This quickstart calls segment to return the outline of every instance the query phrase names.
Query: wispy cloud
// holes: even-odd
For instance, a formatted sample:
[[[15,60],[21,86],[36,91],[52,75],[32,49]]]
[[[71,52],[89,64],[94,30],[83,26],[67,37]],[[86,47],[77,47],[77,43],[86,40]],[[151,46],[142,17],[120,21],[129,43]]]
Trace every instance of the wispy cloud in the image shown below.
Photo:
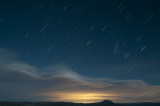
[[[80,102],[95,102],[100,101],[104,99],[110,99],[115,102],[147,102],[145,101],[152,102],[160,102],[160,86],[153,86],[148,84],[141,80],[120,80],[108,78],[92,78],[78,74],[78,73],[70,68],[64,65],[55,65],[48,67],[42,68],[36,67],[26,63],[20,61],[9,51],[5,49],[0,49],[0,100],[19,101],[57,101]]]

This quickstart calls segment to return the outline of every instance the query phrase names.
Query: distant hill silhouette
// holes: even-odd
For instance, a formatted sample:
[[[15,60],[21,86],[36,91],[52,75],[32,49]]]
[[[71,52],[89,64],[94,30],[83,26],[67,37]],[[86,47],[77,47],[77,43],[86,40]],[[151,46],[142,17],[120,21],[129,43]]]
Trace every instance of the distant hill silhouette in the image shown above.
[[[0,106],[160,106],[160,103],[151,103],[147,102],[143,103],[115,103],[109,100],[104,100],[104,101],[96,103],[89,103],[85,104],[83,103],[79,103],[63,102],[34,102],[36,103],[28,102],[12,102],[2,101],[0,102]]]
[[[105,104],[115,104],[110,100],[102,100],[104,101],[98,103]]]

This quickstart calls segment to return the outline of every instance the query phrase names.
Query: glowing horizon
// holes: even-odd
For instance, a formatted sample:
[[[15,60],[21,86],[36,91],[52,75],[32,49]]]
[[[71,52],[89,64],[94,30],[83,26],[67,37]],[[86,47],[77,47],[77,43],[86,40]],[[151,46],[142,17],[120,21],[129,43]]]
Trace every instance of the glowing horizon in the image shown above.
[[[54,98],[55,96],[59,99],[55,99],[55,97],[52,101],[52,99],[48,99],[49,101],[64,102],[64,101],[66,102],[81,103],[93,103],[100,102],[107,99],[109,100],[112,98],[107,98],[105,97],[110,97],[114,95],[110,94],[106,94],[98,93],[93,93],[87,92],[89,93],[85,92],[70,92],[66,93],[62,92],[60,94],[60,92],[58,93],[53,93]],[[52,98],[52,96],[49,97]],[[50,95],[52,95],[51,93]]]

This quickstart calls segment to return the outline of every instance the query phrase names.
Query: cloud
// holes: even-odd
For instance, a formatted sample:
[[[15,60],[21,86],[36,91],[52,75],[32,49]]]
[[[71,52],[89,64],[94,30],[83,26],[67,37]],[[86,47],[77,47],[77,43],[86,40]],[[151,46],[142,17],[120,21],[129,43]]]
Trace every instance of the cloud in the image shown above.
[[[108,78],[92,78],[78,74],[70,68],[64,65],[56,65],[48,67],[43,68],[39,68],[26,63],[20,61],[9,51],[4,49],[0,49],[0,100],[3,101],[57,101],[80,102],[96,102],[100,101],[104,99],[110,99],[115,102],[160,102],[160,86],[153,86],[148,84],[141,80],[120,80]]]

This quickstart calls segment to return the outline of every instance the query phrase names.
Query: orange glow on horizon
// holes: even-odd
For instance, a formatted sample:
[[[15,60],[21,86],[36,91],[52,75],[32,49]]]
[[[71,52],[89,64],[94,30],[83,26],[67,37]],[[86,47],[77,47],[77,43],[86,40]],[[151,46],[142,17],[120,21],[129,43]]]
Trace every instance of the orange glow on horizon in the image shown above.
[[[64,92],[65,93],[60,92],[62,93],[53,93],[52,95],[49,96],[51,96],[51,99],[52,97],[53,94],[53,98],[54,97],[56,96],[57,97],[56,101],[55,98],[53,100],[58,102],[65,102],[63,101],[67,102],[82,103],[92,103],[99,102],[106,99],[112,99],[110,98],[114,95],[113,94],[109,94],[95,93],[80,92],[72,92],[68,93]],[[51,100],[50,98],[50,101],[52,101],[52,98]]]

